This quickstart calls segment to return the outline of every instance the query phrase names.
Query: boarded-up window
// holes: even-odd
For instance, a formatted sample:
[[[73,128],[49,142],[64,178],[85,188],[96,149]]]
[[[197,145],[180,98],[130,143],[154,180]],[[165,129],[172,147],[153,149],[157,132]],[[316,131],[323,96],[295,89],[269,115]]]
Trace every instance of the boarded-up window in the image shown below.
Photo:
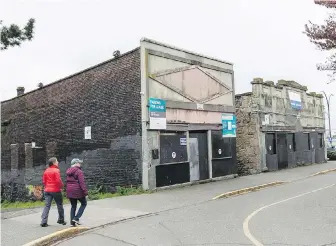
[[[287,144],[289,149],[292,151],[296,151],[296,143],[295,134],[293,133],[289,133],[288,136],[288,140]]]
[[[324,142],[323,139],[323,133],[318,133],[318,143],[320,148],[323,148],[324,144],[322,143]]]
[[[307,133],[304,133],[303,135],[303,139],[302,141],[305,147],[304,149],[306,150],[310,150],[310,137],[309,135],[311,134]]]
[[[33,155],[33,166],[37,166],[46,165],[46,155],[45,148],[34,148],[32,149]]]
[[[171,163],[182,162],[186,162],[188,161],[186,136],[184,133],[161,133],[160,138],[160,164]]]
[[[276,154],[276,142],[275,133],[267,133],[265,137],[266,139],[265,138],[266,142],[265,140],[267,154],[272,155]]]
[[[231,138],[224,138],[222,137],[222,133],[219,131],[212,131],[212,158],[223,158],[232,157],[231,144]]]

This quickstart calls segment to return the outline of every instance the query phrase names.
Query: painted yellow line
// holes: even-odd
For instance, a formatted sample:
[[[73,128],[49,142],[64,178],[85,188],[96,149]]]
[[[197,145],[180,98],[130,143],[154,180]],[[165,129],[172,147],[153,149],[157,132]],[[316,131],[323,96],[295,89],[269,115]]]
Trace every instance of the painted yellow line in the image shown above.
[[[249,221],[256,215],[263,210],[268,208],[279,204],[282,203],[308,195],[322,190],[330,188],[336,185],[336,184],[334,184],[321,188],[317,189],[289,198],[264,206],[256,210],[252,213],[244,220],[243,225],[243,230],[246,237],[256,246],[265,246],[253,236],[249,229]]]
[[[321,175],[332,172],[336,171],[336,168],[332,168],[334,169],[329,169],[324,171],[318,172],[316,173],[311,175],[311,177],[314,176]]]
[[[277,182],[273,182],[260,185],[246,188],[241,189],[224,193],[217,196],[212,199],[214,200],[222,198],[227,198],[233,196],[241,195],[247,193],[255,191],[269,187],[279,185],[286,183],[285,181],[275,181]]]
[[[84,227],[72,227],[59,231],[58,231],[48,235],[35,240],[24,245],[22,246],[44,246],[51,245],[56,242],[61,240],[75,235],[85,231],[89,229],[90,228]]]

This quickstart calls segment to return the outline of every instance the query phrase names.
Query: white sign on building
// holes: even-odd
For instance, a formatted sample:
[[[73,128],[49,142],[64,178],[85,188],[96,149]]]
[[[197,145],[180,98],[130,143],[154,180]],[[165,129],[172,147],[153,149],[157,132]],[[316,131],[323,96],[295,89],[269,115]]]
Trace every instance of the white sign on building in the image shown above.
[[[302,109],[301,94],[298,93],[293,91],[288,91],[290,101],[292,108],[299,110],[301,110]]]
[[[85,139],[91,139],[91,126],[86,126],[84,130],[84,135]]]

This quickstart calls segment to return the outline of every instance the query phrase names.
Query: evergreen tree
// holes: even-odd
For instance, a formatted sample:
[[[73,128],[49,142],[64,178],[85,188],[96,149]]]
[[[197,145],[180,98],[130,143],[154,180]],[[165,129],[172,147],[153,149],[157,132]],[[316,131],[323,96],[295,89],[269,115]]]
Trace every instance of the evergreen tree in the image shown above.
[[[21,29],[18,25],[14,24],[12,24],[8,26],[3,25],[2,22],[4,21],[0,20],[0,50],[5,50],[9,48],[9,47],[20,46],[22,42],[26,41],[30,41],[33,39],[34,33],[35,19],[29,19],[28,23]]]

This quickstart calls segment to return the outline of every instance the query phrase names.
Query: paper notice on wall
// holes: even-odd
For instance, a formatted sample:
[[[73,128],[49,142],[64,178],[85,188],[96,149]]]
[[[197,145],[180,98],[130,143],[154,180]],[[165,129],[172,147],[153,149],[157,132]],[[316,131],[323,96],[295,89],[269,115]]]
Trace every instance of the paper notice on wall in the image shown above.
[[[187,139],[185,138],[180,138],[180,145],[182,146],[186,146],[187,144]]]
[[[232,130],[232,122],[230,120],[228,123],[228,129],[229,131]]]
[[[200,110],[204,110],[204,105],[202,104],[198,104],[197,102],[197,109]]]
[[[91,126],[86,126],[84,130],[85,139],[91,139]]]

